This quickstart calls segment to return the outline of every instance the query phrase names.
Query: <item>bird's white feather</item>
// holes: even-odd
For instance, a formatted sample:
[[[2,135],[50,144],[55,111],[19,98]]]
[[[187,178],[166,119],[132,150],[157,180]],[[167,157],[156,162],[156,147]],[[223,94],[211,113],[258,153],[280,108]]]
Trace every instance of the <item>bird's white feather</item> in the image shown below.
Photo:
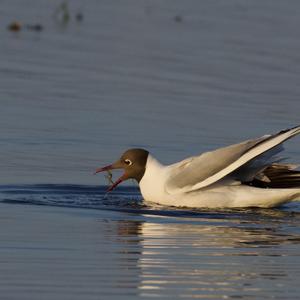
[[[206,187],[218,181],[247,163],[279,145],[288,139],[300,133],[300,125],[291,129],[283,131],[271,136],[264,136],[258,139],[251,140],[238,144],[223,148],[210,152],[205,153],[197,157],[192,157],[174,165],[170,166],[169,170],[168,179],[165,183],[165,189],[168,194],[175,194],[195,191]]]

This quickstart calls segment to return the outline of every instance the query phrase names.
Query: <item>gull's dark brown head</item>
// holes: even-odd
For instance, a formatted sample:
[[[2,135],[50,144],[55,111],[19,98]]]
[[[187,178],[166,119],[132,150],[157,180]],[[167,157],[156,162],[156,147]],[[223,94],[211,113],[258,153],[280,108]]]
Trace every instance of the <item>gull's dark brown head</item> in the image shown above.
[[[140,182],[145,172],[147,160],[149,152],[143,149],[135,148],[134,149],[130,149],[124,152],[120,158],[115,162],[113,164],[100,168],[96,170],[95,174],[100,172],[107,171],[115,169],[123,169],[124,171],[123,175],[107,190],[109,191],[113,190],[119,183],[128,179],[134,179]]]

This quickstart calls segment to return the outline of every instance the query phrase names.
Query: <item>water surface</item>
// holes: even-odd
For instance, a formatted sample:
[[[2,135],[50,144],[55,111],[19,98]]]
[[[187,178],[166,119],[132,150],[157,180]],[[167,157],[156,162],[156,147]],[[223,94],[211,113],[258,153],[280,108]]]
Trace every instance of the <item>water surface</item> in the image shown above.
[[[136,189],[121,188],[112,195],[108,196],[103,193],[103,189],[90,186],[24,185],[22,186],[2,186],[0,190],[1,208],[1,232],[0,263],[2,271],[0,277],[0,291],[4,299],[39,299],[42,294],[43,299],[96,299],[117,298],[133,299],[143,297],[165,297],[217,299],[239,298],[248,299],[296,299],[299,291],[298,284],[299,273],[300,211],[298,206],[290,205],[280,209],[266,210],[237,210],[217,211],[187,210],[147,205],[141,202]]]

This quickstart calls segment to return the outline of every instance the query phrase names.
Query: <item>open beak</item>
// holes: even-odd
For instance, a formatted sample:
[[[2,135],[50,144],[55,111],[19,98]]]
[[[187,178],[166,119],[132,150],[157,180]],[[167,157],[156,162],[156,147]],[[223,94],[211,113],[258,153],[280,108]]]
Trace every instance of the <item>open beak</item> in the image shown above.
[[[94,175],[101,172],[108,171],[114,169],[113,166],[114,165],[110,165],[103,167],[99,168],[98,167],[94,173]]]
[[[94,175],[101,172],[108,171],[115,169],[120,169],[124,168],[119,164],[121,163],[117,162],[116,163],[103,167],[96,169]],[[129,178],[125,172],[121,177],[114,182],[108,189],[107,192],[109,192],[111,191],[118,185],[122,182]]]

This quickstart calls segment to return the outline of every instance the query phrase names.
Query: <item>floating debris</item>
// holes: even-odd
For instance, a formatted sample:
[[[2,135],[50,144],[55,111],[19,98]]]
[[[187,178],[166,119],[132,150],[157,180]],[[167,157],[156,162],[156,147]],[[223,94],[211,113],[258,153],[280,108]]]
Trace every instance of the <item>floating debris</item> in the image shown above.
[[[174,17],[174,21],[179,23],[183,21],[183,17],[179,15],[177,15]]]
[[[78,22],[82,22],[84,18],[83,13],[82,12],[78,12],[75,16],[75,18]]]
[[[44,29],[44,26],[40,24],[27,24],[26,27],[28,30],[40,32],[41,31]]]
[[[22,28],[22,27],[21,23],[17,21],[13,21],[12,23],[7,26],[7,29],[11,31],[16,32],[20,31]]]

